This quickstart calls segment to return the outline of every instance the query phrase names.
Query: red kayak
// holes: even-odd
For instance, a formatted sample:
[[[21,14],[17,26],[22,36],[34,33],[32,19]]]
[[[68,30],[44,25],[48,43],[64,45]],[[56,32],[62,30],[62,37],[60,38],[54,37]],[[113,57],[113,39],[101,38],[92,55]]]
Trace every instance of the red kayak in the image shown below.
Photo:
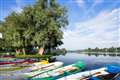
[[[16,61],[10,61],[0,62],[0,65],[12,64],[16,64],[25,63],[34,63],[36,61],[32,60],[20,60]]]

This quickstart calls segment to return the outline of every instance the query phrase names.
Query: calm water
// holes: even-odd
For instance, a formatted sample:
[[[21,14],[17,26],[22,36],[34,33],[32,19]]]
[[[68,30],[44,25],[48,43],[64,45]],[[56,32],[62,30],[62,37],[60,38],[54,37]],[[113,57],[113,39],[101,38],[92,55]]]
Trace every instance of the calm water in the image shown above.
[[[98,68],[109,65],[119,65],[120,67],[120,56],[116,56],[111,54],[112,55],[91,55],[93,54],[89,55],[91,54],[87,55],[89,54],[75,53],[67,53],[67,54],[63,56],[64,55],[58,56],[57,55],[57,60],[60,61],[64,62],[65,64],[66,65],[71,64],[80,60],[84,60],[82,61],[86,62],[87,68],[86,66],[86,70],[89,70]],[[120,54],[119,52],[118,54]]]
[[[71,64],[80,60],[84,61],[85,63],[86,61],[87,68],[86,66],[86,70],[89,70],[98,68],[109,65],[119,65],[120,67],[120,56],[116,56],[111,54],[112,55],[93,55],[89,54],[88,56],[88,54],[76,53],[68,53],[65,55],[56,56],[57,60],[60,61],[64,62],[65,65]],[[0,72],[0,80],[22,80],[24,79],[19,76],[17,75],[25,72],[27,72],[27,70],[20,70],[18,71],[12,71]]]

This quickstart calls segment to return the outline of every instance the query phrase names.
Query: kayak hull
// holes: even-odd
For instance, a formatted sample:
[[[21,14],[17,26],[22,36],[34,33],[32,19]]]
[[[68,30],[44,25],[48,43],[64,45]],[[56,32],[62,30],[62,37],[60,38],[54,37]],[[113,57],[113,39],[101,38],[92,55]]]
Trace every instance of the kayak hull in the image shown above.
[[[119,69],[120,71],[120,67],[114,66],[108,66],[106,67],[105,67],[98,69],[87,71],[74,74],[69,76],[63,77],[59,79],[56,80],[86,80],[90,79],[90,80],[94,79],[98,80],[97,79],[96,77],[101,76],[107,76],[108,75],[109,76],[111,74],[117,73],[115,74],[120,73]],[[93,78],[91,78],[91,77],[92,77]]]
[[[86,78],[93,75],[97,76],[98,75],[105,74],[109,74],[103,70],[106,70],[106,68],[101,68],[99,69],[88,71],[77,73],[69,76],[63,77],[57,80],[80,80],[81,78],[81,80],[85,78],[88,79]],[[97,74],[96,75],[96,73],[97,73]]]
[[[62,77],[76,73],[82,71],[85,67],[85,63],[81,61],[78,62],[74,64],[63,67],[50,71],[44,73],[39,75],[32,78],[32,80],[55,80]]]
[[[0,65],[12,64],[16,64],[27,63],[34,63],[36,61],[32,60],[19,60],[21,61],[17,60],[19,61],[10,61],[0,62]]]
[[[47,71],[55,69],[61,67],[63,64],[63,62],[54,62],[52,63],[41,65],[40,64],[36,71],[32,71],[32,72],[21,74],[25,77],[32,78],[33,77],[43,73]]]

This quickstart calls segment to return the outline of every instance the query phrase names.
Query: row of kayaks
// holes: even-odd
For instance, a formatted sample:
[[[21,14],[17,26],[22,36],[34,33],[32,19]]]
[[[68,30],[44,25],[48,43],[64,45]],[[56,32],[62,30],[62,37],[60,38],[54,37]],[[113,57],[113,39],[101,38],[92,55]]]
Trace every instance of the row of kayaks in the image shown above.
[[[56,62],[50,63],[44,62],[34,63],[34,65],[30,67],[29,68],[30,72],[21,74],[19,75],[26,78],[29,80],[113,80],[111,79],[115,80],[120,80],[120,66],[112,66],[114,65],[103,67],[98,69],[86,71],[83,72],[83,71],[85,68],[86,67],[85,62],[81,61],[79,61],[75,63],[70,65],[64,66],[63,67],[63,62]],[[104,77],[109,76],[109,78],[110,78],[111,74],[112,76],[112,78],[110,79],[102,79]]]

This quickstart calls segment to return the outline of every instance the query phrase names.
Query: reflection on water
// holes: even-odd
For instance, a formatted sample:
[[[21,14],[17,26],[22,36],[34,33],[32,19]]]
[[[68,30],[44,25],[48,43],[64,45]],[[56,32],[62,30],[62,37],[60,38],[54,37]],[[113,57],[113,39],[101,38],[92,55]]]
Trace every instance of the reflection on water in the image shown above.
[[[120,53],[101,53],[103,54],[97,53],[68,53],[65,55],[57,56],[57,58],[56,56],[57,60],[62,61],[67,65],[67,64],[71,64],[78,61],[78,60],[82,60],[85,61],[87,66],[86,69],[87,70],[98,68],[109,65],[120,65]]]
[[[100,55],[107,56],[120,56],[120,53],[116,53],[104,52],[82,52],[82,53],[90,56],[95,55],[96,57]]]

